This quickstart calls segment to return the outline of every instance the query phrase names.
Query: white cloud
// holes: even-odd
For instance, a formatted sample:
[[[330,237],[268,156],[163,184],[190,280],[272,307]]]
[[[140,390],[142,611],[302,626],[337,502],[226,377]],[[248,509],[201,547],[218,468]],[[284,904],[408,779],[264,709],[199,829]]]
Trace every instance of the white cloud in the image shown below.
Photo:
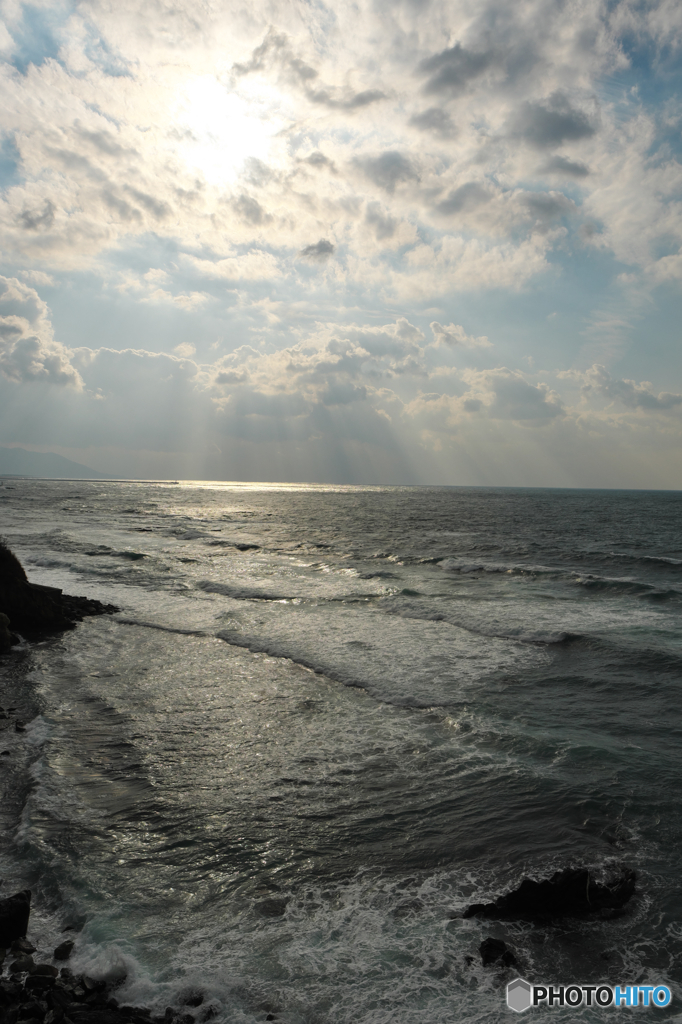
[[[444,326],[434,320],[430,325],[434,338],[434,344],[438,347],[443,346],[454,347],[461,346],[477,348],[487,348],[492,347],[491,343],[486,336],[475,337],[466,333],[461,325],[451,324]]]
[[[15,278],[0,277],[0,369],[7,378],[18,383],[23,382],[41,381],[77,389],[83,386],[81,378],[71,361],[72,352],[55,340],[47,306],[36,291]]]
[[[661,391],[657,394],[653,391],[651,382],[646,381],[638,383],[632,380],[614,378],[603,365],[595,364],[582,376],[584,382],[582,390],[586,393],[595,392],[609,399],[620,402],[628,408],[649,411],[665,412],[682,407],[682,394]]]

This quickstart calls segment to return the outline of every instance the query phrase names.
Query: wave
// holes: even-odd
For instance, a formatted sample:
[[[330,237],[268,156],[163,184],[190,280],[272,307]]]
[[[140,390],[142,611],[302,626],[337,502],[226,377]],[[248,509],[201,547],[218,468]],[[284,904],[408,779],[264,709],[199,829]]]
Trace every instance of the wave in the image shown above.
[[[209,581],[198,581],[194,587],[206,593],[212,593],[239,600],[247,600],[277,602],[290,601],[296,599],[289,595],[265,591],[260,589],[220,583]]]
[[[260,545],[255,543],[239,542],[227,540],[212,540],[207,542],[207,546],[214,547],[229,547],[241,551],[256,550],[260,550]]]
[[[421,621],[443,622],[475,635],[510,641],[518,643],[542,646],[553,646],[572,643],[584,639],[583,634],[562,630],[551,630],[547,631],[523,628],[515,629],[502,629],[488,628],[484,625],[474,624],[460,617],[443,612],[424,609],[404,607],[393,609],[386,607],[387,612],[406,619]],[[398,596],[419,596],[414,592],[404,589]]]
[[[130,618],[117,618],[116,621],[121,624],[157,630],[166,633],[200,637],[212,635],[203,630],[195,629],[187,629],[179,627],[168,626],[163,624]]]
[[[451,558],[430,560],[446,573],[463,575],[482,574],[504,574],[512,576],[553,580],[582,587],[587,591],[602,592],[618,595],[648,596],[655,600],[668,600],[682,597],[682,592],[672,588],[663,590],[656,584],[625,578],[600,576],[592,573],[584,574],[575,571],[541,565],[525,565],[490,562],[472,562]]]

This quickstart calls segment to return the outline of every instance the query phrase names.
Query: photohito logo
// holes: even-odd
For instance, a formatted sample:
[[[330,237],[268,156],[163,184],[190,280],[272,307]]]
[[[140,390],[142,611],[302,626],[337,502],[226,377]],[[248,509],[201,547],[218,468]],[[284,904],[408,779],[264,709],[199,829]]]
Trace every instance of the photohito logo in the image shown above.
[[[507,985],[507,1006],[516,1012],[521,1013],[533,1006],[541,1005],[578,1007],[585,1005],[606,1007],[610,1005],[632,1007],[645,1006],[666,1007],[671,1001],[671,990],[665,985],[653,986],[649,985],[611,986],[579,985],[573,984],[566,986],[533,986],[523,979],[518,978]]]

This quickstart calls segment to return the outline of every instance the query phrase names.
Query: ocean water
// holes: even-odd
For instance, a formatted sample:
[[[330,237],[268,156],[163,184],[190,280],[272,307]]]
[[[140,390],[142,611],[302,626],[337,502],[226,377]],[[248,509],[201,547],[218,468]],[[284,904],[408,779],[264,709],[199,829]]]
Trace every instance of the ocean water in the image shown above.
[[[285,1024],[437,1024],[509,1020],[504,984],[518,973],[537,984],[668,984],[674,995],[667,1009],[642,1010],[661,1020],[682,1020],[682,826],[680,749],[682,738],[682,502],[681,493],[82,482],[6,479],[0,489],[0,529],[33,580],[118,605],[120,613],[86,620],[71,632],[19,647],[0,661],[0,703],[28,721],[26,733],[0,732],[0,874],[3,893],[33,888],[31,938],[47,954],[69,924],[77,930],[73,968],[118,982],[118,1000],[163,1011],[201,993],[202,1005],[185,1011],[220,1024],[252,1024],[272,1013]],[[464,907],[498,897],[528,875],[541,879],[566,866],[588,865],[597,875],[623,863],[638,870],[638,892],[621,916],[546,926],[461,919]],[[505,975],[481,967],[477,946],[489,935],[505,940],[517,954],[521,970]],[[614,1008],[536,1009],[532,1020],[607,1021]]]

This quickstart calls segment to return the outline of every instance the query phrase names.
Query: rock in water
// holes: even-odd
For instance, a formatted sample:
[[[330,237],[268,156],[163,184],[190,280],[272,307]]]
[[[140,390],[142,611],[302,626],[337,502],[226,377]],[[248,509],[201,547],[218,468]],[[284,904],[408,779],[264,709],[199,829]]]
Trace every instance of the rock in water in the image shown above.
[[[16,639],[11,632],[9,627],[10,623],[8,616],[0,612],[0,653],[7,651],[11,648],[16,641]]]
[[[66,940],[56,947],[53,954],[55,960],[62,961],[69,959],[75,943],[71,940]]]
[[[512,952],[503,941],[489,937],[480,944],[479,950],[481,957],[483,966],[488,966],[496,964],[507,967],[518,966],[516,958]]]
[[[86,598],[63,595],[61,589],[29,583],[22,565],[5,543],[0,540],[0,615],[9,620],[4,627],[12,642],[17,642],[10,632],[10,628],[24,632],[58,631],[72,628],[86,616],[118,611],[116,607]],[[0,652],[8,650],[5,633],[0,629]]]
[[[0,901],[0,947],[8,948],[15,939],[23,938],[26,934],[30,913],[31,891],[25,890]]]
[[[568,869],[554,874],[551,879],[539,882],[525,878],[517,889],[488,904],[472,904],[464,913],[464,918],[481,917],[495,919],[511,919],[538,920],[564,916],[582,917],[604,910],[620,909],[635,893],[636,872],[625,868],[613,879],[607,883],[601,883],[591,878],[589,869]]]

